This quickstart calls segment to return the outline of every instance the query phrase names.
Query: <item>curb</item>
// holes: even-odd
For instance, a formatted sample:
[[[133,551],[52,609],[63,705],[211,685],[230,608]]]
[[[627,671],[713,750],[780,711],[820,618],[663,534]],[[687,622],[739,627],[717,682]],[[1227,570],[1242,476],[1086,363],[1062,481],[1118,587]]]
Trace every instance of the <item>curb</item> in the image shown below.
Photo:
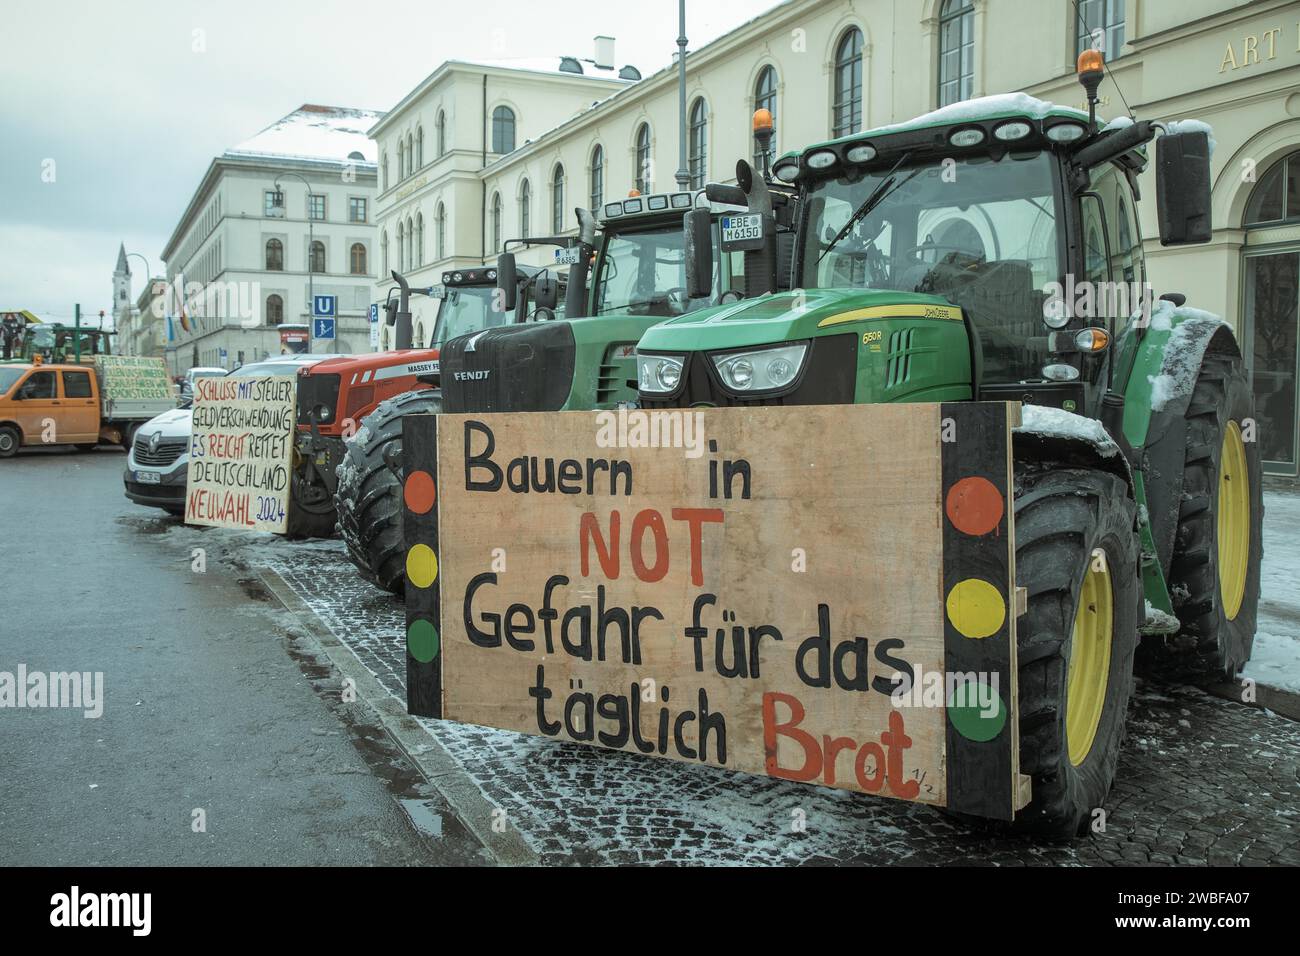
[[[258,568],[257,573],[270,592],[318,643],[323,653],[343,676],[353,681],[358,695],[376,712],[384,729],[432,787],[444,798],[462,822],[498,864],[511,866],[536,865],[540,859],[515,828],[509,827],[503,832],[495,832],[490,825],[496,808],[460,764],[416,718],[406,713],[405,707],[382,686],[372,674],[277,573],[269,568]]]
[[[1256,709],[1266,709],[1294,721],[1300,721],[1300,694],[1257,683],[1254,688],[1255,698],[1253,702],[1242,701],[1242,687],[1240,683],[1223,682],[1204,686],[1202,690],[1214,696]]]

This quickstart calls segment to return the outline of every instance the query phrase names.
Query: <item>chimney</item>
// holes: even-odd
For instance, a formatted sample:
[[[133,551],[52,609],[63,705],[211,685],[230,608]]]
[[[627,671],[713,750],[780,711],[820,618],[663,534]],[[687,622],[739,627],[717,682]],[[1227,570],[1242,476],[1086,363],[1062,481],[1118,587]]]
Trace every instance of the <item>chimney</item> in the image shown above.
[[[601,69],[613,69],[615,60],[615,38],[598,34],[594,39],[595,52],[594,59],[594,65]]]

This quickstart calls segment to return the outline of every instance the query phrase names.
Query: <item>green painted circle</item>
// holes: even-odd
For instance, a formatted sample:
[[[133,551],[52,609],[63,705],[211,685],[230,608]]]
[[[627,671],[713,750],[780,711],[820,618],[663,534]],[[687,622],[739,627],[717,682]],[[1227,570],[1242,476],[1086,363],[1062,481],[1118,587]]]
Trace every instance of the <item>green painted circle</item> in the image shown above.
[[[948,700],[947,715],[955,729],[965,738],[978,742],[986,742],[995,738],[1000,734],[1007,721],[1007,708],[1001,696],[997,695],[993,703],[992,713],[986,715],[980,703],[981,695],[987,700],[987,693],[977,694],[975,684],[986,685],[986,681],[981,678],[973,682],[969,680],[955,687]]]
[[[408,626],[407,633],[408,650],[411,656],[420,663],[428,663],[436,657],[439,651],[439,636],[432,622],[426,619],[417,619]]]

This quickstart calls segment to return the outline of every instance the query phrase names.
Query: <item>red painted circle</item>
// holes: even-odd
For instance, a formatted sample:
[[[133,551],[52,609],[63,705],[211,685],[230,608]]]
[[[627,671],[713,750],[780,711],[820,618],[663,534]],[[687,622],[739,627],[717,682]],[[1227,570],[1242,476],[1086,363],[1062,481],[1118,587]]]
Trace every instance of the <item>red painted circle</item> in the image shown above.
[[[1003,516],[1004,510],[1003,497],[989,480],[982,477],[967,477],[958,481],[951,486],[946,497],[945,509],[950,522],[961,532],[975,536],[984,535],[996,529]]]
[[[436,490],[434,480],[428,472],[420,470],[412,473],[406,478],[404,486],[404,498],[407,508],[417,514],[424,514],[429,512],[434,506],[436,499]]]

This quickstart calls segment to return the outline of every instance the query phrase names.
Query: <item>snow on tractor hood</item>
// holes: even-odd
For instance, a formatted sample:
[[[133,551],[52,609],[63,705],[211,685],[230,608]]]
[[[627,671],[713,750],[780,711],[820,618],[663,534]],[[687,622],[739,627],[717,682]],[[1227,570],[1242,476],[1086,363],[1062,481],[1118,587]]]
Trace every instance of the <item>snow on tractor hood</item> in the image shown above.
[[[1120,454],[1119,446],[1110,436],[1100,421],[1057,408],[1025,403],[1022,407],[1021,425],[1014,429],[1015,432],[1043,437],[1081,441],[1093,446],[1102,457],[1110,458]]]
[[[940,318],[947,322],[960,314],[952,303],[937,296],[886,290],[879,291],[827,288],[774,293],[690,313],[658,324],[646,331],[638,345],[639,350],[654,352],[675,352],[752,347],[854,331],[853,320],[874,318],[871,314],[855,315],[878,308],[889,311],[891,317]]]

